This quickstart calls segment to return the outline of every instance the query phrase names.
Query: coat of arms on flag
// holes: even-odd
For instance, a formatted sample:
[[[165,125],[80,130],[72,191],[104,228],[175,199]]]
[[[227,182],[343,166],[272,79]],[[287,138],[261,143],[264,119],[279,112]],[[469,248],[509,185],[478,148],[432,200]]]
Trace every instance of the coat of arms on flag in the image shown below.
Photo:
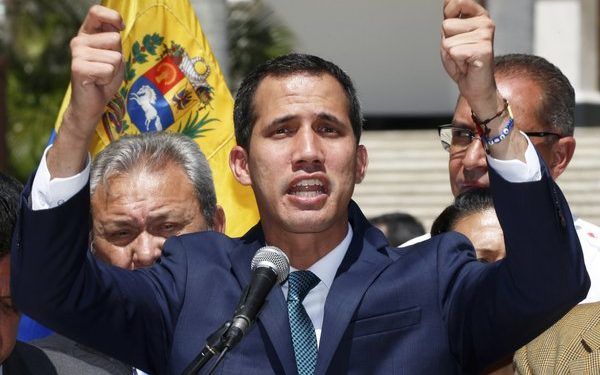
[[[187,0],[104,0],[102,4],[118,11],[123,18],[126,28],[122,35],[122,51],[125,63],[125,77],[118,94],[107,106],[101,121],[96,129],[96,135],[90,150],[93,156],[111,142],[118,139],[123,135],[157,131],[181,132],[194,139],[207,157],[212,170],[218,202],[225,210],[227,223],[226,233],[232,236],[242,235],[258,221],[258,212],[252,191],[249,187],[243,186],[235,180],[228,166],[229,152],[235,144],[233,124],[233,99],[194,12]],[[59,128],[70,94],[68,90],[55,127]]]
[[[190,56],[185,49],[174,41],[167,45],[163,36],[157,33],[143,35],[141,43],[135,40],[126,63],[125,82],[120,91],[120,96],[111,101],[103,118],[103,128],[107,138],[112,141],[121,134],[127,133],[131,125],[135,126],[138,132],[161,131],[168,129],[178,119],[184,119],[174,131],[181,132],[193,138],[200,137],[202,132],[209,130],[205,125],[218,119],[209,117],[214,90],[207,80],[211,73],[211,66],[200,56]],[[199,117],[199,112],[206,112],[204,117]],[[127,113],[131,124],[124,118]],[[193,107],[191,113],[187,107]]]

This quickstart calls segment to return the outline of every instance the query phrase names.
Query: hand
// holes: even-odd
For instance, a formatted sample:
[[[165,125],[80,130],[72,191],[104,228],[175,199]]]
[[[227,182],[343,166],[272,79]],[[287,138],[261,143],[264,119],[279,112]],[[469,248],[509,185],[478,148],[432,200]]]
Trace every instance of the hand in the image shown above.
[[[98,5],[91,7],[76,37],[72,39],[70,46],[72,55],[71,74],[72,95],[68,110],[70,116],[81,122],[78,126],[80,131],[93,130],[104,110],[106,104],[117,92],[123,80],[124,68],[123,57],[121,51],[121,40],[119,32],[124,28],[123,22],[119,13],[109,8]],[[81,129],[83,125],[93,129]]]
[[[494,114],[501,108],[502,100],[496,100],[498,95],[494,78],[493,65],[493,40],[495,27],[486,10],[473,0],[444,0],[444,20],[442,24],[442,31],[441,54],[444,67],[451,78],[457,83],[460,93],[468,102],[480,118],[487,118]]]
[[[119,32],[125,28],[121,17],[118,12],[102,6],[96,5],[91,7],[76,37],[72,39],[70,46],[72,55],[71,70],[71,98],[63,117],[62,123],[53,146],[47,154],[47,165],[52,178],[73,176],[84,168],[88,153],[88,147],[106,105],[117,92],[123,80],[124,70],[123,58],[121,52],[121,40]]]

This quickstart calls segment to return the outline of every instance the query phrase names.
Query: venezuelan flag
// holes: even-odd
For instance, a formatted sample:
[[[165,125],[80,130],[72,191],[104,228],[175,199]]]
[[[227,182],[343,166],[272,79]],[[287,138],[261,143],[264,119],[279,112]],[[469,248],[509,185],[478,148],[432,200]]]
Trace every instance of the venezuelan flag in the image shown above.
[[[90,149],[91,154],[95,155],[111,142],[124,135],[155,131],[167,131],[184,133],[195,140],[208,159],[212,170],[218,201],[224,208],[227,220],[226,233],[231,236],[240,236],[258,221],[258,212],[251,188],[240,185],[234,178],[228,164],[229,152],[235,144],[233,124],[233,99],[193,9],[188,0],[104,0],[102,4],[118,11],[123,18],[126,28],[122,34],[123,52],[126,64],[124,81],[117,96],[109,103],[96,130],[96,134]],[[55,131],[59,127],[70,96],[70,87],[66,94],[55,125]]]

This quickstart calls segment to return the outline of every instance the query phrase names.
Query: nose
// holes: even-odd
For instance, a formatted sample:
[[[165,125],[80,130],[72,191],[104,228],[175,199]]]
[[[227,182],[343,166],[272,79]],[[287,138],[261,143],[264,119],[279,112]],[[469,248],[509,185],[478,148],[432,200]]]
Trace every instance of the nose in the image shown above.
[[[462,163],[466,171],[470,171],[479,169],[483,169],[487,172],[487,164],[485,151],[479,139],[474,139],[469,145],[465,151]]]
[[[317,133],[309,126],[305,126],[299,129],[295,137],[295,141],[293,157],[293,164],[299,167],[306,168],[312,166],[318,166],[322,164],[324,155],[320,139]]]
[[[151,266],[160,256],[162,252],[162,249],[165,239],[161,237],[157,237],[145,232],[143,232],[138,236],[133,244],[132,253],[132,268],[134,269]]]

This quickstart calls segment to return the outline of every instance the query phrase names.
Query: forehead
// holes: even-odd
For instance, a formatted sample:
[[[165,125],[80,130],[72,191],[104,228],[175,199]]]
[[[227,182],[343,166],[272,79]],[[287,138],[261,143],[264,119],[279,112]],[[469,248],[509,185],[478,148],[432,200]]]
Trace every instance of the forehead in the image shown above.
[[[168,163],[163,167],[156,170],[149,170],[145,168],[138,168],[126,173],[122,173],[109,177],[105,182],[98,185],[92,197],[92,206],[95,210],[100,209],[107,209],[112,205],[118,207],[123,204],[134,202],[158,202],[162,204],[172,201],[181,201],[197,199],[193,185],[181,167],[172,163]]]
[[[330,74],[297,73],[292,75],[278,76],[270,75],[264,78],[258,86],[254,98],[254,110],[257,120],[272,117],[276,117],[283,112],[289,112],[295,108],[299,110],[308,110],[311,105],[314,110],[321,109],[338,112],[344,115],[344,120],[349,123],[347,97],[341,84]]]
[[[515,119],[518,123],[519,129],[523,131],[548,131],[537,115],[541,110],[543,103],[543,93],[541,87],[535,82],[529,78],[510,76],[500,74],[495,76],[498,90],[503,97],[508,100]],[[454,118],[454,122],[460,125],[474,128],[475,126],[471,118],[471,108],[463,97],[459,97],[456,108]]]

